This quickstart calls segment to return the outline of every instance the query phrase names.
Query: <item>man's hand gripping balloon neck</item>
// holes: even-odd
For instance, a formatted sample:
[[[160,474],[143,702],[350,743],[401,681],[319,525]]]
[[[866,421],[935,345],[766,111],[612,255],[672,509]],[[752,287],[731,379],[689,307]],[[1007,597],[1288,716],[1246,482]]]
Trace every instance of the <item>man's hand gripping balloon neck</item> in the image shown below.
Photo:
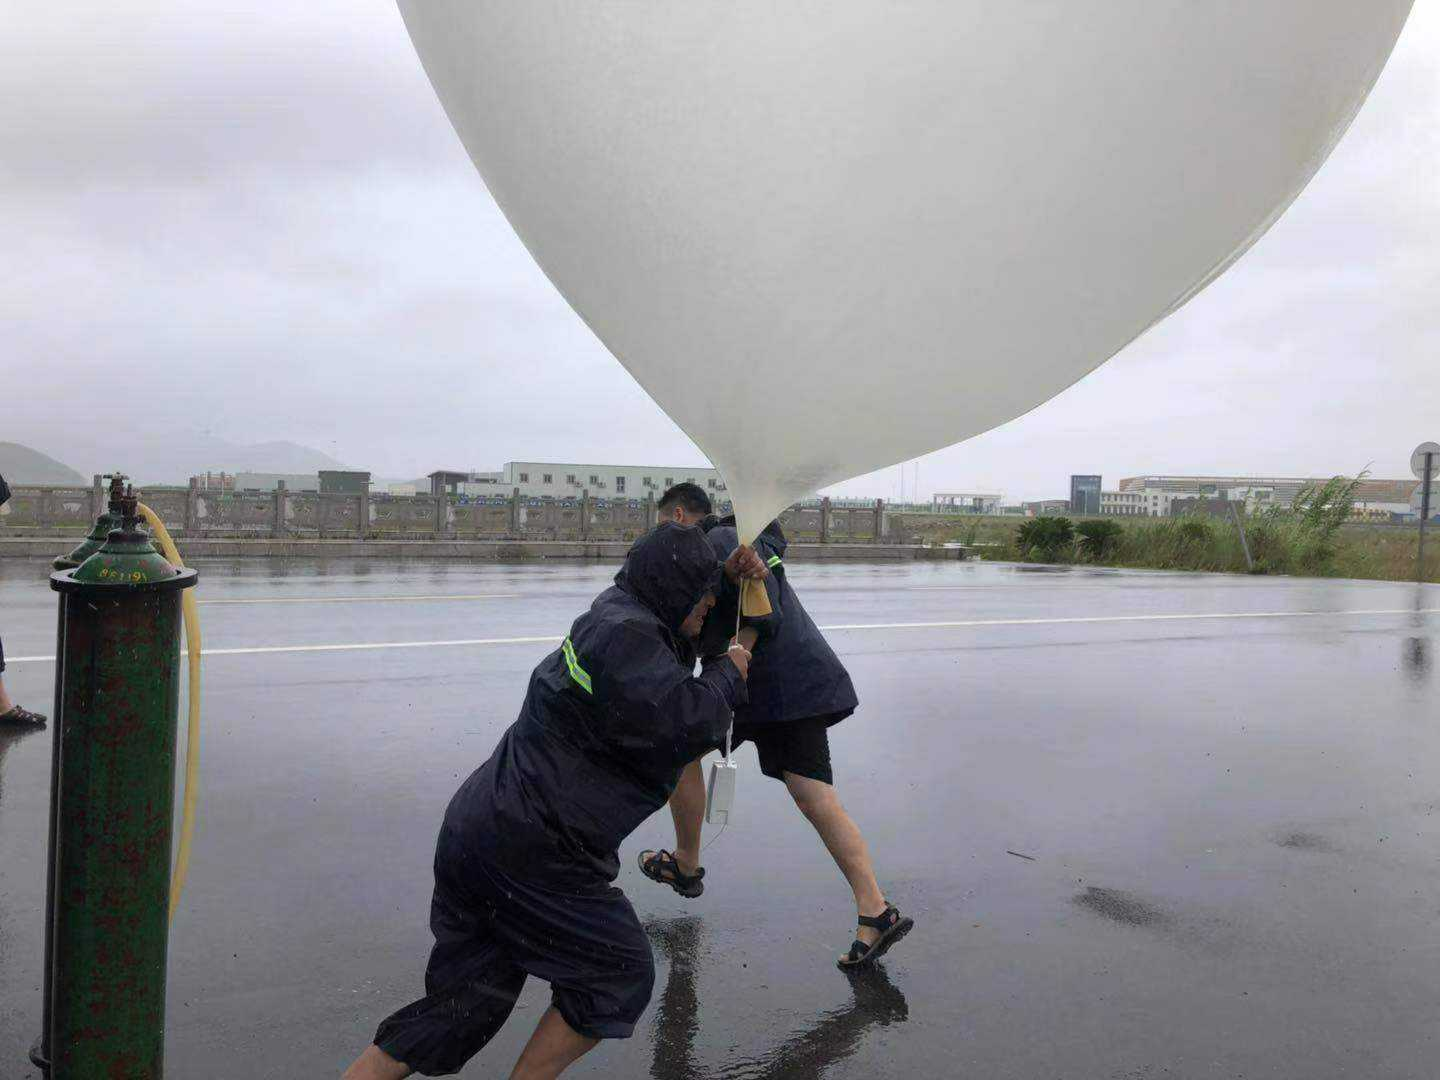
[[[754,549],[748,545],[742,545],[733,551],[724,564],[724,571],[729,580],[738,585],[742,579],[762,579],[768,575],[769,571]]]

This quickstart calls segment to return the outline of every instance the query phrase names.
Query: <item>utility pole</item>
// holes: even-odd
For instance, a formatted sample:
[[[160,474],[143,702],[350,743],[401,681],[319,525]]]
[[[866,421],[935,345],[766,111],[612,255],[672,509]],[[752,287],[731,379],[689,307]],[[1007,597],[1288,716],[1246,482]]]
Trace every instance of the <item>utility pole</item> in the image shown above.
[[[1244,557],[1249,571],[1254,572],[1254,566],[1241,516],[1236,503],[1231,501],[1229,505],[1233,520],[1236,526]]]

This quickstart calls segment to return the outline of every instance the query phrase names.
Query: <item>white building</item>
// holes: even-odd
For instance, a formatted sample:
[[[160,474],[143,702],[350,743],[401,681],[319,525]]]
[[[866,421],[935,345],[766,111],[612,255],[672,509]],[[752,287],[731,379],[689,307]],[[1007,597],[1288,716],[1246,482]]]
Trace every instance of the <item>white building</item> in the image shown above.
[[[500,471],[471,473],[467,479],[456,484],[455,488],[456,494],[469,496],[486,495],[511,495],[511,489],[502,486],[505,475]]]
[[[517,487],[525,497],[577,497],[588,491],[592,498],[618,498],[643,500],[652,494],[658,498],[663,491],[677,483],[689,481],[701,487],[716,501],[726,501],[726,488],[717,470],[690,466],[619,465],[543,462],[507,462],[498,475],[498,487],[507,494]]]
[[[1107,516],[1149,516],[1156,517],[1169,516],[1173,495],[1169,492],[1150,489],[1141,490],[1101,491],[1100,514]]]
[[[955,511],[978,514],[997,514],[1004,499],[1003,493],[983,492],[947,492],[934,494],[932,500],[933,508],[938,511]]]
[[[1119,481],[1119,490],[1123,492],[1141,491],[1168,494],[1174,497],[1219,499],[1228,498],[1231,491],[1259,494],[1268,489],[1269,495],[1265,503],[1288,507],[1303,487],[1316,481],[1292,477],[1192,476],[1148,475],[1124,478]]]
[[[717,471],[709,467],[642,465],[627,465],[526,461],[510,461],[494,472],[477,471],[436,470],[427,477],[431,495],[443,492],[462,497],[508,497],[517,489],[523,498],[577,499],[587,494],[594,499],[619,499],[643,501],[650,496],[657,498],[668,488],[679,482],[693,482],[708,493],[719,509],[729,510],[727,490]]]
[[[1242,504],[1248,513],[1270,508],[1276,505],[1277,495],[1274,487],[1265,485],[1241,485],[1224,489],[1224,497],[1229,501]]]
[[[1124,478],[1118,483],[1121,492],[1167,493],[1175,497],[1197,497],[1242,502],[1253,508],[1277,507],[1289,508],[1302,490],[1323,486],[1330,478],[1207,476],[1171,476],[1149,475]],[[1409,480],[1379,479],[1366,477],[1358,483],[1355,493],[1356,508],[1399,513],[1408,507],[1409,492],[1416,486]]]
[[[1146,516],[1148,511],[1144,492],[1102,491],[1100,495],[1100,513],[1104,516]]]
[[[1355,496],[1355,517],[1374,520],[1385,520],[1395,517],[1418,520],[1422,483],[1410,480],[1367,480],[1359,484]],[[1432,486],[1431,508],[1433,515],[1438,504],[1435,497],[1437,488]]]

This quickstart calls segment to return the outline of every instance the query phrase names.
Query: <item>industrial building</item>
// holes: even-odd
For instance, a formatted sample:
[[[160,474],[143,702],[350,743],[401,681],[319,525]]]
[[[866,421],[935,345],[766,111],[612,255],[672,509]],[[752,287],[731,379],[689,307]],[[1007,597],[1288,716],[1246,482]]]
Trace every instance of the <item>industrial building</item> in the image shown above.
[[[1355,496],[1355,507],[1357,511],[1367,511],[1372,517],[1381,514],[1419,515],[1412,497],[1422,486],[1413,479],[1399,480],[1379,480],[1365,479],[1358,485]]]
[[[1072,475],[1070,479],[1070,491],[1069,508],[1070,512],[1079,515],[1097,515],[1101,513],[1102,476],[1096,475]]]
[[[1103,491],[1100,494],[1100,513],[1104,516],[1149,516],[1147,493],[1143,492]]]
[[[509,488],[519,488],[522,494],[534,496],[578,495],[587,490],[592,496],[607,497],[643,498],[652,493],[657,496],[675,483],[686,482],[696,483],[714,497],[727,490],[716,469],[688,466],[601,465],[595,464],[540,462],[507,462],[502,469],[502,484]]]
[[[1045,500],[1025,501],[1020,504],[1021,511],[1026,517],[1047,516],[1067,513],[1071,507],[1068,499],[1049,499]]]
[[[218,474],[222,479],[221,488],[239,491],[251,491],[266,492],[275,491],[282,482],[287,490],[298,492],[318,492],[320,488],[319,473],[298,474],[244,472],[233,473],[229,486],[223,483],[224,473]],[[210,474],[199,479],[202,489]]]
[[[600,464],[526,461],[510,461],[496,472],[468,472],[441,470],[429,474],[431,494],[446,492],[456,495],[510,495],[517,488],[522,496],[532,498],[577,498],[587,493],[593,498],[643,500],[652,495],[657,498],[667,488],[681,482],[692,482],[706,490],[717,503],[727,506],[726,487],[717,470],[706,467],[646,465],[604,465]]]
[[[935,510],[941,512],[957,512],[979,514],[1000,514],[1004,497],[1003,493],[964,492],[962,493],[935,493],[932,498],[932,505]]]
[[[320,492],[334,494],[360,494],[369,492],[371,480],[371,473],[367,471],[353,470],[319,470],[318,475]]]
[[[372,473],[356,470],[321,470],[315,473],[296,474],[252,472],[220,473],[208,472],[191,478],[191,484],[201,490],[215,490],[241,492],[273,492],[283,485],[289,491],[298,493],[309,492],[355,494],[369,492]]]
[[[428,474],[429,485],[429,495],[443,495],[478,494],[487,491],[497,494],[503,493],[500,485],[502,474],[498,472],[484,472],[449,470],[437,470]],[[392,485],[391,489],[392,493],[403,494],[395,489],[406,485]],[[503,494],[511,494],[507,489]]]
[[[1120,493],[1142,493],[1148,496],[1175,499],[1212,499],[1240,503],[1252,510],[1275,506],[1287,509],[1305,487],[1326,483],[1330,478],[1212,476],[1152,476],[1126,477],[1119,482]],[[1411,496],[1417,485],[1413,480],[1367,479],[1359,482],[1355,495],[1356,516],[1381,519],[1391,515],[1405,516],[1412,513]]]

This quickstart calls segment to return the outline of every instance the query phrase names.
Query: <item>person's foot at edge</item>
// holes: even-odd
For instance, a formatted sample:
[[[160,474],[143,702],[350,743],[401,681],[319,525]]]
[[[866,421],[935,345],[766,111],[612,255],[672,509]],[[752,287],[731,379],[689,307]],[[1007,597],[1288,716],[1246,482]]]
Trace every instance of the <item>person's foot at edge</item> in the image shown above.
[[[35,727],[45,727],[48,719],[44,716],[16,705],[7,711],[0,714],[0,725]]]

